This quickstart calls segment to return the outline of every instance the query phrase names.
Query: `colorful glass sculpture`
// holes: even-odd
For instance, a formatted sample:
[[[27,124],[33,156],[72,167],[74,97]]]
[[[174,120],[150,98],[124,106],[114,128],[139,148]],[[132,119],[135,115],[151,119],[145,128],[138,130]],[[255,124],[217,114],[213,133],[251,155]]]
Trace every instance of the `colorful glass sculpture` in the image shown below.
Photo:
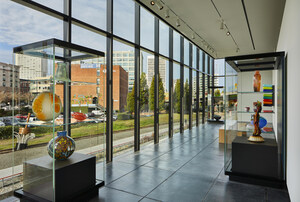
[[[62,104],[60,98],[56,95],[55,94],[54,103],[54,110],[53,107],[53,94],[49,92],[43,92],[36,97],[33,102],[32,107],[33,112],[38,119],[42,121],[48,121],[53,119],[53,110],[54,112],[54,120],[61,112],[62,108]]]
[[[72,117],[78,121],[82,121],[86,119],[86,115],[83,113],[78,112],[74,112],[72,115]]]
[[[72,138],[67,135],[67,131],[59,131],[58,133],[57,131],[57,136],[55,138],[51,139],[47,147],[48,153],[53,159],[53,149],[54,151],[54,158],[57,160],[64,160],[68,158],[72,155],[75,150],[75,142]]]

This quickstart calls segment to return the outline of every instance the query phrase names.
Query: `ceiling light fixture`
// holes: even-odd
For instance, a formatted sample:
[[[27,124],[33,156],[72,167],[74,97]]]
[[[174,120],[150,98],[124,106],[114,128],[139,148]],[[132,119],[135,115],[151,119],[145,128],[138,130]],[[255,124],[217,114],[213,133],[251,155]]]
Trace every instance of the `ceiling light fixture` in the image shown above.
[[[228,32],[227,30],[226,35],[229,36],[230,34],[229,30]]]
[[[180,25],[180,21],[178,17],[176,21],[176,26],[179,27]]]
[[[196,34],[192,33],[192,39],[195,39],[195,35]]]
[[[236,52],[238,53],[240,50],[237,46]]]
[[[156,4],[154,3],[156,2],[152,1],[149,3],[153,6]]]
[[[167,18],[171,17],[169,15],[169,10],[167,9],[165,13],[165,17]]]
[[[156,1],[156,5],[160,11],[161,10],[164,8],[160,1]]]
[[[220,29],[223,30],[224,28],[224,21],[222,19],[221,22]]]

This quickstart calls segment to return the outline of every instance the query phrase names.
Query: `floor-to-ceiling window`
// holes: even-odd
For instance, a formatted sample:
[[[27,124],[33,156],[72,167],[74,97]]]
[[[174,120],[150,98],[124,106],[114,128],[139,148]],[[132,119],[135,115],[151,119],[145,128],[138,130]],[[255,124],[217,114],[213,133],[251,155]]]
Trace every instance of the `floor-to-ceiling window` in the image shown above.
[[[104,149],[94,148],[105,140],[95,137],[99,135],[104,136],[106,124],[112,120],[112,132],[105,135],[113,137],[111,150],[115,154],[119,151],[132,148],[136,140],[135,134],[138,128],[140,133],[140,143],[153,142],[154,130],[155,74],[158,74],[158,104],[157,109],[159,113],[159,135],[165,137],[169,130],[169,113],[173,113],[173,133],[179,132],[180,126],[180,112],[183,116],[182,122],[185,129],[189,127],[190,117],[194,126],[196,122],[196,113],[199,113],[199,123],[201,123],[202,112],[207,111],[206,117],[209,113],[208,98],[208,86],[214,83],[208,84],[209,73],[208,69],[202,70],[202,53],[197,46],[175,30],[172,35],[173,39],[169,44],[169,34],[170,26],[160,19],[159,24],[158,36],[155,35],[155,16],[132,0],[100,0],[94,1],[72,0],[71,12],[72,16],[68,16],[63,1],[57,0],[52,1],[36,0],[35,2],[65,14],[69,20],[61,20],[63,15],[48,15],[50,11],[38,6],[30,8],[31,1],[28,7],[8,0],[3,0],[0,13],[8,17],[7,24],[0,22],[1,27],[8,27],[0,39],[0,62],[11,64],[13,63],[11,55],[13,47],[51,38],[56,38],[104,52],[113,63],[107,62],[107,57],[91,61],[97,68],[93,82],[100,86],[95,90],[103,102],[91,111],[90,107],[95,105],[94,97],[90,95],[76,94],[79,98],[73,97],[72,112],[79,112],[93,115],[92,111],[100,113],[93,118],[102,123],[98,125],[103,129],[101,134],[90,132],[94,129],[87,123],[70,126],[72,135],[78,143],[77,151],[83,150],[88,153],[93,153],[100,159],[104,157]],[[36,138],[30,141],[29,145],[37,149],[49,141],[50,137],[45,131],[36,131]],[[45,155],[46,151],[40,152],[28,152],[31,148],[20,152],[18,158],[15,158],[15,166],[18,160],[21,165],[24,159],[30,159]],[[108,114],[107,97],[111,95],[107,91],[107,70],[112,70],[112,113]],[[136,98],[135,89],[137,74],[139,78],[139,124],[135,125],[136,112],[135,107]],[[199,111],[196,111],[196,84],[197,57],[199,57]],[[1,169],[9,168],[13,166],[8,157],[10,152],[0,155],[3,163]],[[1,140],[0,150],[12,149],[12,138]],[[77,68],[88,71],[90,64],[74,64]],[[169,64],[172,60],[173,68],[172,82],[170,85]],[[2,102],[9,108],[10,102],[8,95]],[[8,116],[11,110],[0,113],[2,118]],[[170,94],[172,94],[173,106],[171,110],[169,106]],[[159,49],[155,51],[155,42],[159,38]],[[112,10],[110,10],[108,2],[113,2]],[[140,50],[139,58],[134,54]],[[135,63],[138,59],[139,72]],[[207,103],[203,111],[202,103]],[[156,69],[155,64],[156,58],[158,62]],[[184,71],[181,78],[181,71],[181,67]],[[183,46],[181,47],[181,39],[183,39]],[[205,68],[209,68],[206,62]],[[168,88],[172,85],[172,91]],[[171,58],[170,49],[173,55]],[[21,99],[25,100],[25,95]],[[76,103],[76,99],[81,101]]]

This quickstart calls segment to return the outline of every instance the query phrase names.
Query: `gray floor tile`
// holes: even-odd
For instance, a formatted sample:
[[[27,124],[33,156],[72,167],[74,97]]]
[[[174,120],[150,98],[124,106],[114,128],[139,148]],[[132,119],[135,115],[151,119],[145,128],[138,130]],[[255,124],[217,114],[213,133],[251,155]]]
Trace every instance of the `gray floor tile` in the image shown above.
[[[150,192],[157,186],[169,177],[172,173],[171,171],[162,170],[157,168],[153,168],[142,166],[125,176],[115,181],[108,185],[108,187],[110,187],[136,194],[143,196],[144,196]]]
[[[151,199],[146,197],[144,198],[139,202],[162,202],[159,200]]]
[[[278,189],[268,188],[267,189],[267,201],[270,202],[289,202],[290,200],[289,195],[287,191],[287,190]]]
[[[216,181],[216,182],[208,193],[208,194],[205,199],[205,201],[210,202],[256,202],[265,201],[266,199],[266,188],[258,186],[243,184],[242,183],[228,182]]]
[[[162,184],[150,193],[147,197],[163,201],[177,202],[183,202],[181,201],[188,202],[201,201],[204,197],[208,191],[214,180],[205,176],[195,176],[187,174],[176,173]]]
[[[139,196],[128,193],[113,189],[105,187],[104,187],[100,189],[99,188],[99,193],[98,197],[93,198],[90,202],[121,202],[119,201],[126,202],[137,202],[141,200],[142,198],[143,197]]]

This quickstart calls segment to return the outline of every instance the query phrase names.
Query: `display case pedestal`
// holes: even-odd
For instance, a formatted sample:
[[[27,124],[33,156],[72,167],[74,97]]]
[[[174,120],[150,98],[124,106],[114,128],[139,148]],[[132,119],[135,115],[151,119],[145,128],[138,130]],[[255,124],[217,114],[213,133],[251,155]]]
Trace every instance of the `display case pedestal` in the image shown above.
[[[255,143],[248,141],[248,137],[241,137],[237,136],[232,143],[232,157],[231,172],[227,172],[231,180],[249,183],[253,184],[257,184],[274,187],[281,187],[281,182],[279,177],[278,168],[278,147],[275,139],[271,139],[265,138],[265,141],[261,143]]]
[[[53,180],[53,159],[49,156],[45,156],[24,162],[23,185],[23,189],[17,190],[15,191],[15,195],[25,200],[36,201],[54,201],[53,198],[55,194],[55,201],[83,201],[98,194],[99,187],[104,186],[104,181],[96,181],[96,157],[79,153],[75,153],[65,161],[55,161],[55,172],[54,183]]]

